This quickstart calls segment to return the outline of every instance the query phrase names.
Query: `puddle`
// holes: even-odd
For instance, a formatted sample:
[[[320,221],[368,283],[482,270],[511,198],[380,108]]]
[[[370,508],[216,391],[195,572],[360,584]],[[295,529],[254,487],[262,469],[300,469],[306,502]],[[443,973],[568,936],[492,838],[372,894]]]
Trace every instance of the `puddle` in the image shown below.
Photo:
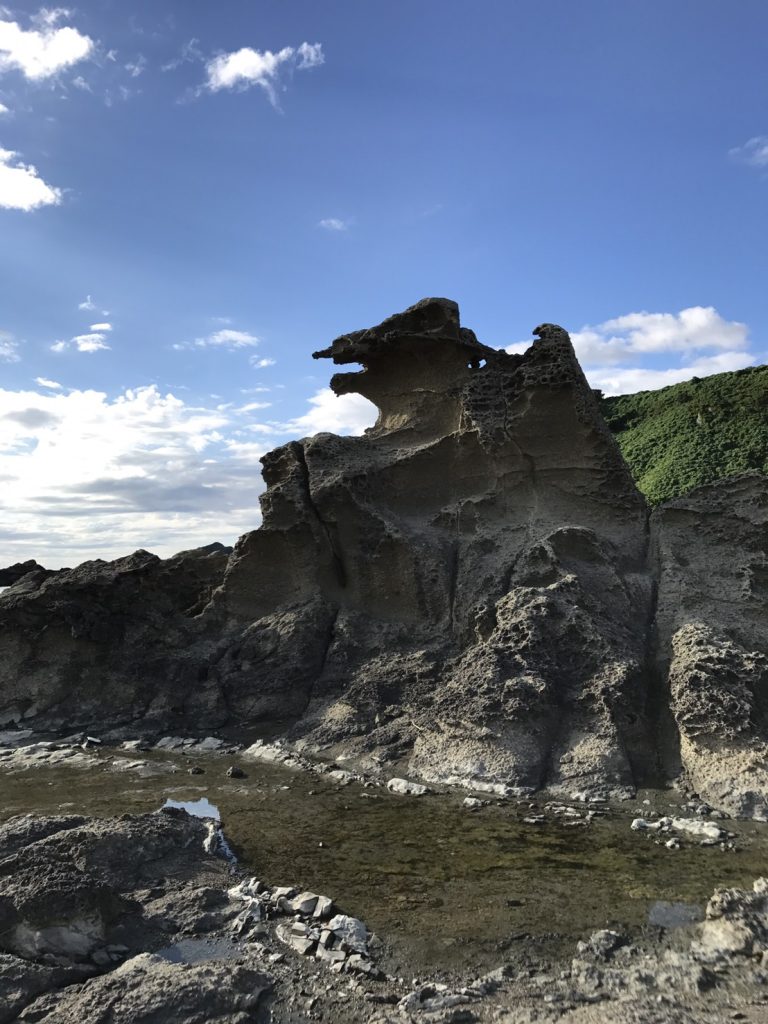
[[[226,938],[189,938],[180,941],[157,951],[153,954],[173,963],[196,964],[212,961],[233,959],[242,953],[236,943]]]
[[[214,805],[204,796],[196,800],[187,801],[183,800],[174,800],[168,797],[162,806],[182,809],[192,816],[207,819],[213,819],[217,821],[221,821],[221,816],[218,807]]]
[[[654,926],[666,928],[678,928],[687,926],[703,920],[705,915],[702,906],[680,902],[656,901],[651,906],[648,913],[648,923]]]
[[[741,849],[736,853],[701,847],[684,839],[680,850],[669,850],[629,827],[637,812],[684,813],[670,791],[647,791],[584,828],[553,820],[540,825],[526,825],[522,819],[537,812],[524,805],[491,805],[473,813],[461,807],[464,792],[412,799],[354,785],[341,787],[325,776],[299,773],[238,758],[194,755],[204,774],[187,777],[183,772],[185,757],[176,751],[143,755],[158,773],[144,777],[95,767],[75,770],[59,764],[0,776],[0,820],[20,813],[83,813],[97,816],[154,811],[165,802],[220,821],[242,868],[272,884],[291,884],[332,897],[343,911],[362,918],[386,943],[389,973],[408,976],[442,967],[480,973],[497,965],[505,950],[557,955],[570,953],[577,940],[600,928],[614,928],[635,935],[652,926],[670,928],[688,924],[718,886],[748,886],[766,870],[768,827],[757,823],[728,823]],[[226,769],[234,762],[244,769],[245,779],[227,778]],[[104,750],[97,755],[102,762],[121,752]]]

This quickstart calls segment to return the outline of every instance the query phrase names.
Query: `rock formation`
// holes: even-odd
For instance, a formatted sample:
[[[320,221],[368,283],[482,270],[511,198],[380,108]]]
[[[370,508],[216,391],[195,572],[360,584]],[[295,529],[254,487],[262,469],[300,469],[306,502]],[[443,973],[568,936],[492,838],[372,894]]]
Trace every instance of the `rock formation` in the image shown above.
[[[315,356],[364,368],[332,377],[335,393],[361,393],[378,405],[379,420],[363,437],[318,436],[291,442],[264,456],[263,526],[241,538],[231,555],[204,549],[161,561],[143,551],[114,563],[90,562],[26,588],[23,579],[0,596],[0,718],[54,729],[142,721],[146,729],[184,723],[192,729],[270,721],[299,747],[352,758],[369,769],[392,761],[429,782],[465,781],[593,794],[630,793],[638,782],[685,767],[691,786],[741,812],[763,815],[768,787],[761,773],[766,636],[766,480],[758,475],[724,483],[660,508],[650,533],[647,508],[604,422],[564,329],[544,323],[526,353],[512,355],[484,346],[460,322],[455,302],[429,298],[373,328],[342,336]],[[756,765],[747,782],[731,778],[745,757]]]

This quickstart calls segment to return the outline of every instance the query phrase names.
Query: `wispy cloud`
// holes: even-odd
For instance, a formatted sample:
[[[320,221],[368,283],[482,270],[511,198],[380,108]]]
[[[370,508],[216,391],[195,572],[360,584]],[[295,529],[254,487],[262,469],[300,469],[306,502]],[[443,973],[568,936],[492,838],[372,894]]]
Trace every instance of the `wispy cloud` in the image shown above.
[[[104,322],[100,323],[91,324],[89,330],[93,332],[112,332],[112,324],[108,322]]]
[[[0,116],[2,116],[10,113],[10,111],[8,107],[4,104],[0,102]]]
[[[258,369],[268,368],[276,364],[276,360],[271,358],[253,356],[249,360],[252,366]]]
[[[333,217],[320,220],[318,224],[319,227],[332,232],[340,232],[347,231],[351,222],[343,219]]]
[[[134,78],[138,77],[145,71],[147,64],[147,60],[143,55],[139,55],[134,61],[129,61],[124,66],[129,75]]]
[[[93,301],[90,293],[86,298],[86,299],[78,304],[78,309],[85,311],[94,311],[97,307]]]
[[[20,358],[18,350],[19,344],[10,333],[0,330],[0,361],[9,363],[14,362],[18,362]]]
[[[62,385],[55,381],[41,377],[34,378],[35,383],[42,387],[44,387],[53,390],[58,390],[62,389]]]
[[[753,167],[762,168],[768,168],[768,135],[756,136],[748,140],[744,145],[734,148],[729,151],[729,156],[733,159]]]
[[[62,199],[62,190],[45,182],[39,175],[37,170],[32,164],[25,164],[18,160],[15,152],[0,148],[0,208],[30,211],[48,205],[58,205]]]
[[[176,343],[172,347],[178,351],[199,348],[222,348],[228,350],[234,350],[256,346],[260,343],[260,339],[249,332],[227,328],[222,328],[203,337],[199,337],[191,342]]]
[[[57,27],[59,21],[70,16],[70,12],[62,8],[50,10],[43,8],[35,20],[40,27],[35,29],[23,29],[17,22],[3,19],[3,13],[0,9],[0,73],[17,69],[29,80],[40,80],[48,78],[88,57],[93,52],[94,44],[92,39],[71,26]]]
[[[325,60],[321,45],[304,42],[295,48],[288,46],[275,53],[269,50],[259,51],[248,46],[232,52],[217,55],[206,64],[207,79],[205,86],[211,93],[227,89],[246,89],[257,85],[264,90],[273,106],[278,107],[278,90],[284,89],[283,76],[297,70],[305,70],[315,68],[323,64]]]

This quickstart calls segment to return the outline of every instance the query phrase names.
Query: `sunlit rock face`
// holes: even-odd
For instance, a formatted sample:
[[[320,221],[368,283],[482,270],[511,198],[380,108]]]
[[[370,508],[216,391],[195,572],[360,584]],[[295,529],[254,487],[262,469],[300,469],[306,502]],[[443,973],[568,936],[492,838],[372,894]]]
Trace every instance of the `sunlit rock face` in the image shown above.
[[[321,435],[282,447],[264,458],[263,527],[239,541],[213,605],[216,615],[248,622],[237,656],[225,659],[217,668],[228,703],[243,714],[298,715],[290,733],[296,739],[373,763],[406,757],[411,770],[429,779],[484,777],[517,786],[631,788],[637,764],[652,758],[645,733],[645,646],[652,590],[646,571],[646,508],[596,407],[565,330],[545,324],[524,356],[484,347],[460,322],[456,303],[430,298],[373,328],[343,336],[315,356],[364,369],[335,375],[330,384],[337,394],[361,393],[381,410],[376,425],[359,439]]]
[[[698,528],[686,532],[673,503],[658,513],[651,556],[647,508],[602,418],[563,328],[544,323],[523,355],[487,348],[460,323],[458,306],[447,299],[427,299],[375,327],[341,336],[316,356],[350,368],[330,381],[336,394],[360,393],[378,405],[378,422],[360,438],[323,434],[284,445],[265,456],[261,528],[243,536],[231,554],[205,549],[162,562],[143,552],[114,563],[92,563],[27,586],[24,576],[0,598],[0,663],[3,716],[59,727],[118,720],[195,729],[268,721],[301,747],[351,759],[370,768],[391,762],[429,781],[468,781],[591,795],[627,794],[640,782],[678,771],[688,752],[690,684],[677,651],[692,649],[689,626],[701,617],[696,601],[676,602],[679,545],[700,543]],[[750,693],[761,691],[759,660],[752,659]],[[659,625],[654,625],[656,580],[661,588]],[[724,635],[712,643],[737,642],[724,618]],[[749,711],[756,736],[764,727]]]
[[[768,819],[768,558],[768,478],[758,473],[747,473],[705,486],[662,506],[653,516],[653,564],[658,581],[657,656],[659,676],[666,681],[679,747],[679,764],[689,785],[706,800],[732,814]]]

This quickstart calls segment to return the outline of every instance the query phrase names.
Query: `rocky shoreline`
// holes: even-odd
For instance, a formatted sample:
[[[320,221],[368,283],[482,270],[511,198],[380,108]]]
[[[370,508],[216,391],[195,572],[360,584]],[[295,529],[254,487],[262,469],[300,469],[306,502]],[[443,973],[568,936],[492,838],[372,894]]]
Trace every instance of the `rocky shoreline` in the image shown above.
[[[329,897],[255,880],[217,853],[216,823],[193,817],[170,807],[154,814],[96,820],[81,816],[17,817],[0,826],[0,1024],[18,1021],[57,1024],[136,1024],[165,1021],[171,1024],[326,1021],[408,1024],[416,1022],[633,1021],[697,1022],[768,1019],[768,880],[757,879],[752,891],[729,889],[716,892],[707,906],[705,920],[671,932],[660,929],[639,944],[611,929],[586,936],[561,962],[540,961],[525,952],[505,958],[496,970],[480,978],[394,978],[381,969],[387,937],[371,936],[363,922],[342,913]]]

